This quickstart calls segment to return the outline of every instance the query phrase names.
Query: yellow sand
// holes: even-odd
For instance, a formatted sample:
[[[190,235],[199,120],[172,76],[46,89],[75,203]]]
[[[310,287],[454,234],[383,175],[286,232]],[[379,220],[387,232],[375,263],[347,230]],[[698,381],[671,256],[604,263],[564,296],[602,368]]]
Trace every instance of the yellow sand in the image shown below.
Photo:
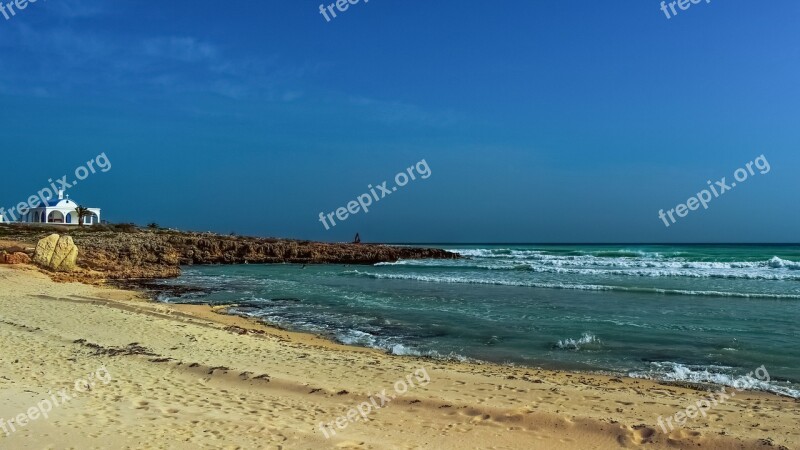
[[[700,449],[798,448],[800,409],[796,400],[760,393],[744,392],[666,435],[656,425],[658,416],[670,416],[700,399],[702,392],[640,380],[489,365],[472,365],[385,355],[376,351],[340,346],[316,337],[268,328],[200,306],[169,306],[151,303],[130,292],[75,284],[57,284],[33,269],[0,267],[0,418],[10,420],[64,388],[74,393],[75,381],[97,374],[92,388],[7,436],[0,429],[0,449],[78,448],[260,448],[291,449],[358,448],[402,449],[407,448],[457,449],[488,448],[549,449],[683,448]],[[395,395],[395,383],[401,380],[415,385],[381,408],[368,413],[369,421],[347,422],[347,412],[373,396],[380,391]],[[326,439],[318,424],[342,417],[347,426]],[[137,348],[146,354],[113,354],[113,349]],[[111,378],[107,385],[101,381],[102,367]],[[426,384],[421,367],[431,380]]]

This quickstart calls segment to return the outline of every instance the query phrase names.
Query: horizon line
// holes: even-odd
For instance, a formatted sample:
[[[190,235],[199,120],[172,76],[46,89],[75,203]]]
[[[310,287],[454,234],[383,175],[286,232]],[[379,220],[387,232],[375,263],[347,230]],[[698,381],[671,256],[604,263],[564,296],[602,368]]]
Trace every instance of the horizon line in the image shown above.
[[[474,246],[479,245],[508,245],[512,246],[531,245],[641,245],[639,246],[648,245],[658,246],[677,245],[743,245],[800,246],[800,242],[796,243],[782,242],[691,242],[669,243],[637,242],[537,242],[499,242],[495,243],[491,242],[383,242],[384,245],[470,245]],[[377,244],[381,242],[373,242]]]

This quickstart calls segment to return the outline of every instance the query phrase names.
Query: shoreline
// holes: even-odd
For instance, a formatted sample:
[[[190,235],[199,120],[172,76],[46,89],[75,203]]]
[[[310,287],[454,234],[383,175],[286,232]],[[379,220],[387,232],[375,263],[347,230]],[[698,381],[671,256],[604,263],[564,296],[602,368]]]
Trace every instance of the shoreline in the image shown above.
[[[55,347],[68,347],[67,355],[81,362],[103,363],[119,382],[108,386],[118,390],[102,416],[121,427],[121,444],[135,446],[134,437],[140,415],[152,412],[151,404],[168,404],[178,385],[184,398],[210,394],[204,386],[220,384],[222,390],[238,392],[241,398],[215,401],[232,412],[252,397],[262,397],[273,408],[246,406],[257,417],[289,402],[298,407],[272,416],[269,425],[230,412],[239,419],[214,417],[215,408],[199,407],[191,402],[158,408],[155,427],[164,427],[165,445],[183,448],[166,434],[174,421],[189,425],[196,418],[230,430],[218,443],[248,445],[264,435],[243,430],[238,421],[249,423],[249,430],[268,426],[287,439],[286,448],[394,448],[423,448],[435,441],[440,448],[493,445],[500,448],[530,448],[530,442],[540,442],[543,448],[611,448],[616,447],[699,448],[792,448],[800,444],[800,434],[792,428],[800,416],[795,400],[769,393],[745,391],[736,400],[712,409],[705,419],[690,420],[685,426],[665,433],[657,427],[657,418],[670,416],[700,398],[697,388],[668,385],[656,381],[574,371],[560,371],[485,363],[467,363],[412,356],[390,355],[376,349],[339,344],[314,334],[278,329],[248,318],[221,313],[224,307],[157,303],[136,292],[71,283],[57,284],[31,267],[0,268],[0,283],[11,286],[0,297],[0,345],[11,350],[20,334],[42,334],[40,352],[59,354]],[[369,397],[369,393],[391,385],[422,366],[430,375],[430,384],[409,392],[396,403],[373,412],[369,421],[351,423],[327,440],[317,423],[330,423]],[[11,366],[10,383],[0,379],[3,396],[0,418],[7,418],[24,408],[14,408],[15,400],[52,384],[37,385]],[[165,367],[170,374],[170,388],[156,395],[144,389]],[[45,440],[23,440],[18,432],[8,438],[15,448],[38,448]],[[155,356],[151,361],[129,353],[133,342]],[[80,422],[74,433],[84,439],[94,431],[90,422]],[[59,380],[70,379],[63,364],[52,367]],[[53,418],[26,428],[63,426]],[[413,427],[419,436],[403,434],[405,427]],[[92,411],[80,410],[75,415],[97,417]],[[13,355],[16,361],[31,357],[25,352]],[[123,356],[108,356],[97,349],[113,353],[121,351]],[[9,386],[16,396],[7,397]],[[109,331],[108,322],[119,326]],[[259,355],[268,350],[269,360]]]
[[[587,375],[649,381],[663,386],[680,387],[685,389],[705,392],[715,388],[725,388],[734,389],[734,387],[726,384],[677,380],[673,381],[654,378],[635,377],[625,373],[599,369],[582,369],[567,367],[550,367],[512,363],[495,362],[458,355],[454,357],[413,354],[396,354],[380,347],[372,347],[355,344],[349,344],[337,341],[334,337],[311,331],[296,330],[266,323],[255,317],[230,312],[229,309],[239,306],[235,304],[217,305],[175,302],[169,303],[150,298],[154,304],[164,304],[195,317],[201,318],[217,323],[257,332],[286,333],[292,335],[291,339],[305,341],[307,337],[323,341],[335,349],[372,352],[391,357],[417,359],[446,364],[450,363],[471,366],[495,366],[502,368],[541,371],[562,374]],[[742,391],[776,396],[800,402],[800,398],[778,392],[754,389],[743,389]],[[237,318],[243,321],[231,322],[224,318]]]
[[[314,336],[338,345],[342,345],[348,348],[368,349],[392,356],[417,358],[443,362],[457,362],[465,364],[490,365],[514,368],[530,369],[580,374],[599,375],[615,378],[619,377],[640,380],[648,380],[666,386],[682,387],[690,390],[703,391],[722,387],[734,389],[741,380],[732,375],[728,383],[709,381],[672,380],[656,377],[638,376],[630,370],[620,370],[598,368],[582,367],[578,364],[553,361],[540,361],[536,364],[521,362],[503,362],[476,358],[460,354],[442,354],[431,349],[432,354],[412,353],[393,353],[390,347],[373,346],[343,342],[337,339],[334,333],[326,333],[307,330],[289,328],[263,322],[258,317],[230,311],[243,305],[236,303],[212,305],[198,298],[186,299],[186,303],[182,303],[185,294],[203,293],[210,294],[218,291],[199,285],[158,284],[159,279],[144,279],[142,280],[114,280],[114,286],[127,290],[142,291],[154,301],[171,305],[209,305],[219,314],[243,318],[253,323],[278,330]],[[779,385],[770,385],[771,389],[744,389],[753,392],[760,392],[800,401],[796,388],[783,387]],[[162,301],[161,295],[169,297],[169,301]],[[300,266],[299,264],[284,263],[288,265]],[[791,390],[791,393],[781,392],[783,390]],[[259,264],[266,267],[271,264]]]
[[[310,331],[295,330],[266,323],[254,317],[228,312],[237,304],[221,305],[178,303],[166,303],[153,298],[149,300],[155,304],[165,304],[190,316],[233,327],[249,332],[273,334],[285,333],[290,335],[289,339],[305,342],[310,339],[321,341],[336,350],[373,352],[390,357],[415,359],[442,364],[450,363],[468,366],[496,366],[501,369],[533,370],[555,374],[565,374],[598,376],[610,379],[619,378],[634,380],[643,380],[669,387],[677,387],[702,392],[721,388],[736,389],[731,385],[707,382],[696,382],[679,380],[673,381],[642,377],[634,377],[624,373],[608,370],[549,367],[511,363],[503,363],[477,359],[460,355],[456,357],[391,353],[383,348],[338,342],[334,337]],[[739,392],[747,392],[753,394],[765,394],[800,402],[800,398],[778,392],[754,389],[743,389]],[[242,321],[229,321],[224,318],[238,318]]]

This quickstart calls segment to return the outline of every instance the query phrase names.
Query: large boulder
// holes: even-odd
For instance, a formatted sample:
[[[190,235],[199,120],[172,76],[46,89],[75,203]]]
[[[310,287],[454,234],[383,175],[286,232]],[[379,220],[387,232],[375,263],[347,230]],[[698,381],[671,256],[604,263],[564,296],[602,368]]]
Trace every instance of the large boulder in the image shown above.
[[[77,269],[76,265],[78,254],[78,249],[70,236],[61,236],[57,234],[53,234],[38,241],[34,254],[33,261],[37,264],[47,269],[59,272],[70,272]]]
[[[39,265],[44,266],[49,266],[51,260],[57,244],[60,238],[59,234],[51,234],[51,235],[38,241],[34,254],[34,262]]]

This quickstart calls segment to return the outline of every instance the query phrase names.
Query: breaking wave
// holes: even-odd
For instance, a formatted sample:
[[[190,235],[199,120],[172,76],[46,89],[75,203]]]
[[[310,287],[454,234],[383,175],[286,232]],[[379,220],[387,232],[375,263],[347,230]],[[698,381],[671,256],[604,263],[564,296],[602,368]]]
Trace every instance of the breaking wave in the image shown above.
[[[349,270],[341,273],[342,276],[364,277],[376,279],[387,279],[408,280],[435,283],[449,283],[513,286],[541,288],[582,290],[589,291],[610,291],[672,295],[706,296],[719,297],[785,299],[800,299],[800,294],[745,293],[739,292],[729,292],[710,290],[694,290],[623,286],[591,284],[579,284],[556,282],[534,282],[498,279],[410,274],[382,273],[363,272],[359,270]]]
[[[579,350],[583,347],[591,345],[598,346],[601,342],[597,337],[587,331],[586,333],[583,333],[581,337],[577,339],[572,339],[570,338],[558,341],[555,346],[560,349],[575,350]]]
[[[660,253],[600,252],[590,255],[551,255],[539,251],[519,250],[508,250],[508,253],[498,253],[497,250],[476,249],[472,250],[456,250],[462,255],[470,258],[461,261],[439,260],[402,260],[390,263],[379,263],[375,266],[390,266],[425,269],[445,268],[451,270],[527,271],[537,273],[594,276],[642,277],[659,278],[697,278],[786,281],[800,281],[800,262],[791,261],[775,256],[768,260],[758,261],[693,261],[680,257],[663,257]],[[607,254],[615,257],[598,256]],[[645,256],[633,257],[640,254]]]
[[[770,379],[767,369],[763,366],[756,368],[746,375],[736,374],[732,367],[710,365],[706,366],[688,365],[669,361],[664,362],[651,362],[649,370],[629,373],[630,377],[668,381],[678,381],[702,384],[705,383],[732,387],[738,389],[755,390],[769,392],[794,398],[800,398],[800,390],[789,387],[789,383]]]

